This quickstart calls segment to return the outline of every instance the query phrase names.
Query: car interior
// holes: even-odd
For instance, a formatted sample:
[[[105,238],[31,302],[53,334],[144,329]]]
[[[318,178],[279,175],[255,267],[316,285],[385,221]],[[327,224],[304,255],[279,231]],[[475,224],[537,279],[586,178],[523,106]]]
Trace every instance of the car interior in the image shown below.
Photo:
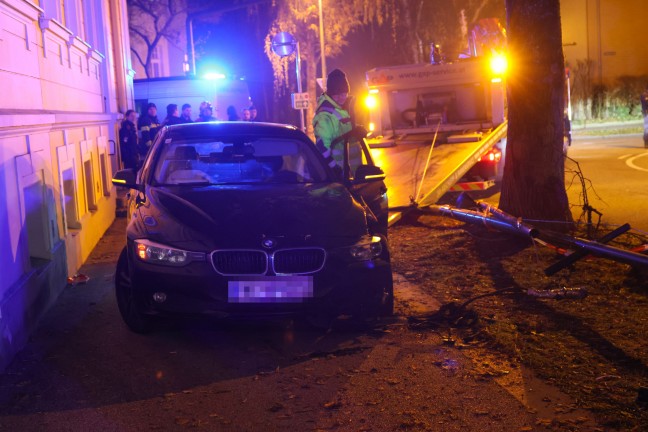
[[[158,183],[175,185],[192,184],[255,183],[259,182],[298,183],[321,181],[326,178],[326,172],[317,159],[298,142],[287,140],[276,140],[260,139],[253,143],[237,142],[222,142],[168,143],[161,151],[155,178]]]

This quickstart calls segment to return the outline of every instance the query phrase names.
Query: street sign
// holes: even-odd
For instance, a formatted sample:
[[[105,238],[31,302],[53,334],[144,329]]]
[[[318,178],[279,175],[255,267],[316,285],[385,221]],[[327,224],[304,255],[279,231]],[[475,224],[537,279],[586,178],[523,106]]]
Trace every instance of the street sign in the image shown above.
[[[273,52],[281,57],[289,56],[295,51],[296,41],[290,33],[286,32],[280,32],[273,37],[271,45]]]
[[[292,105],[294,109],[307,109],[309,106],[309,94],[307,93],[292,93],[291,96]]]

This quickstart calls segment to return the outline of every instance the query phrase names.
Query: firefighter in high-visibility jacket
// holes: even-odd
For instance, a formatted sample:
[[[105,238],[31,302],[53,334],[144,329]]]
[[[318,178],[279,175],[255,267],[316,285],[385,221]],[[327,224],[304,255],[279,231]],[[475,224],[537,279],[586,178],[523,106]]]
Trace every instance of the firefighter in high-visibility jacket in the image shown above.
[[[149,103],[147,106],[147,112],[139,118],[138,125],[139,134],[141,134],[140,139],[139,151],[141,158],[145,157],[154,140],[157,133],[161,126],[157,116],[157,106],[153,103]]]
[[[340,176],[343,172],[344,154],[344,144],[348,139],[349,145],[349,163],[352,177],[356,169],[362,162],[362,148],[359,141],[366,135],[366,130],[353,124],[349,111],[345,107],[348,100],[350,87],[345,73],[338,69],[334,69],[327,77],[326,92],[319,97],[316,112],[312,122],[318,150],[322,153],[328,165]]]

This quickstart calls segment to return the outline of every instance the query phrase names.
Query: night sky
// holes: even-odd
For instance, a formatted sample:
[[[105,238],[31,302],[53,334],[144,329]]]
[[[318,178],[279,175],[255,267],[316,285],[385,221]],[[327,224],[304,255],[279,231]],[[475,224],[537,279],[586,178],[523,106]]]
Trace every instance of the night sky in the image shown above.
[[[196,40],[197,64],[198,76],[210,71],[221,72],[231,76],[244,77],[248,83],[253,100],[259,109],[260,114],[265,120],[297,122],[296,112],[290,108],[289,98],[284,98],[276,104],[273,103],[273,77],[271,65],[263,49],[264,39],[272,18],[266,15],[251,16],[243,9],[225,14],[223,18],[215,22],[194,22],[194,33]],[[351,34],[348,38],[348,45],[339,56],[327,59],[327,69],[340,68],[346,72],[351,85],[351,92],[359,98],[365,89],[364,82],[366,71],[375,67],[402,63],[399,58],[399,50],[391,42],[389,30],[374,26]],[[364,48],[358,50],[358,45]]]

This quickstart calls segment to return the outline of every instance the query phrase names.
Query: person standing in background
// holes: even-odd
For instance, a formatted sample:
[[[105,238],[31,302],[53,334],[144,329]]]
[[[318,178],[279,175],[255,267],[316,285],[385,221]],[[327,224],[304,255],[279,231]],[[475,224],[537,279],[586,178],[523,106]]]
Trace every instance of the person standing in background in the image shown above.
[[[251,121],[251,117],[250,110],[247,108],[243,108],[241,112],[242,113],[241,120],[244,121]]]
[[[236,108],[232,105],[231,105],[227,107],[227,111],[228,121],[238,121],[241,119],[240,118],[237,113]]]
[[[192,108],[190,104],[186,103],[182,105],[182,110],[180,118],[182,121],[182,123],[192,123],[193,121],[191,117],[192,112]]]
[[[250,112],[250,121],[252,122],[259,121],[258,118],[258,112],[256,106],[253,104],[248,108]]]
[[[213,113],[213,109],[212,104],[206,101],[203,101],[200,106],[200,112],[199,116],[196,120],[196,122],[205,122],[216,121],[217,119],[212,115]]]
[[[137,114],[133,109],[127,110],[121,123],[121,126],[119,132],[119,141],[121,157],[125,169],[138,169],[138,141],[136,124]]]
[[[184,123],[183,122],[178,115],[178,108],[177,104],[170,104],[166,106],[167,116],[164,120],[161,127]]]
[[[141,135],[139,145],[139,152],[141,156],[145,156],[151,146],[160,127],[160,122],[157,116],[157,106],[153,103],[149,103],[147,106],[147,112],[141,116],[138,122],[138,128]]]

